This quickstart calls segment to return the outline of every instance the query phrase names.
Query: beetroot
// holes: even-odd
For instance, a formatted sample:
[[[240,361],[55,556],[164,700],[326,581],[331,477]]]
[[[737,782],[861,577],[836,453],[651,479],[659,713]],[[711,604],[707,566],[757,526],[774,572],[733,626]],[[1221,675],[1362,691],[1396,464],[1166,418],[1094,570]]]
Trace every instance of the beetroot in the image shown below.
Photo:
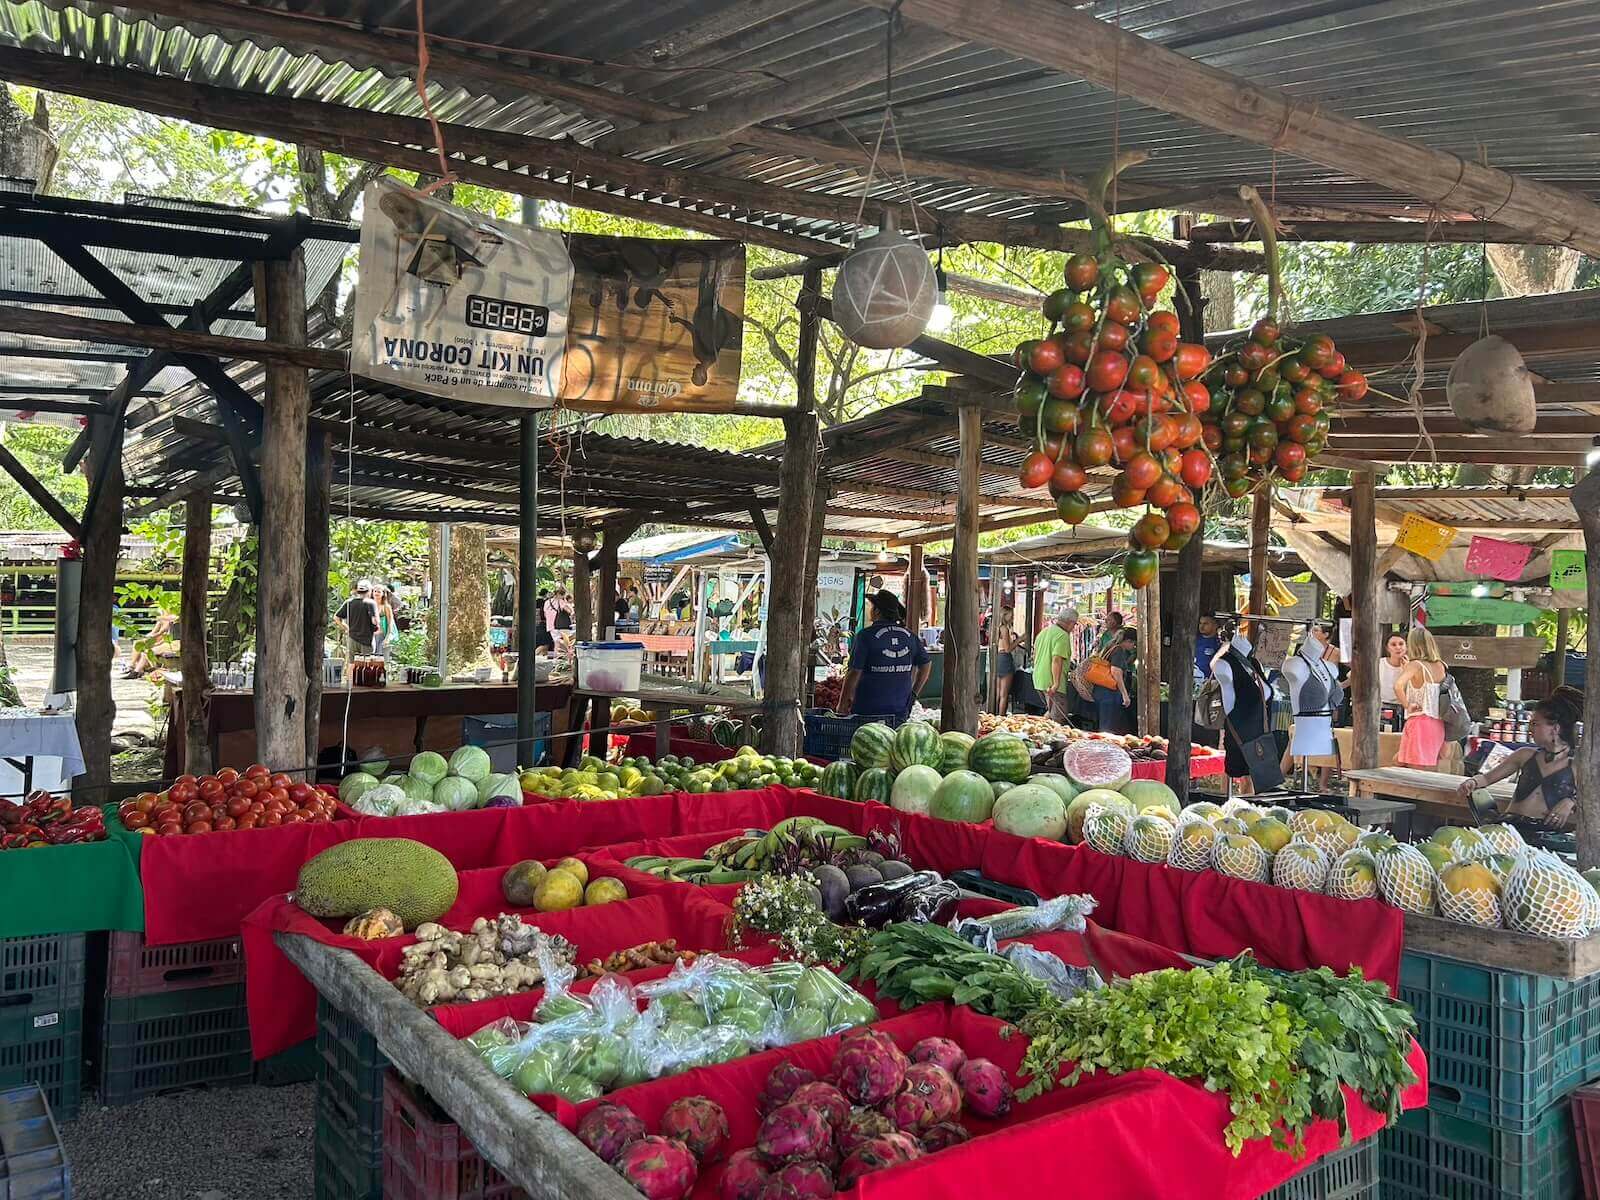
[[[932,1063],[914,1063],[907,1068],[903,1090],[891,1099],[887,1112],[902,1131],[914,1133],[939,1122],[952,1119],[960,1112],[962,1100],[960,1090],[955,1081],[942,1067]]]
[[[873,1172],[910,1161],[921,1152],[909,1152],[904,1143],[909,1140],[899,1134],[892,1134],[881,1138],[870,1139],[860,1144],[844,1160],[836,1180],[839,1190],[847,1191],[862,1177]]]
[[[793,1193],[808,1200],[831,1200],[835,1190],[832,1172],[823,1164],[816,1162],[794,1162],[786,1165],[773,1172],[770,1179],[792,1189]]]
[[[756,1148],[773,1161],[828,1158],[832,1148],[832,1131],[823,1113],[816,1109],[791,1103],[780,1106],[767,1115],[757,1133]]]
[[[628,1144],[646,1135],[648,1131],[644,1122],[626,1106],[607,1102],[599,1105],[585,1114],[578,1124],[576,1132],[579,1139],[594,1153],[609,1164],[614,1161]]]
[[[718,1159],[726,1147],[729,1135],[729,1122],[722,1107],[705,1096],[690,1096],[673,1101],[662,1114],[659,1131],[661,1135],[684,1143],[700,1164]]]
[[[965,1127],[954,1121],[945,1121],[936,1124],[922,1131],[920,1139],[925,1153],[933,1153],[970,1140],[971,1134]]]
[[[1013,1089],[1004,1072],[989,1059],[968,1059],[958,1073],[957,1080],[968,1107],[978,1116],[993,1118],[1002,1117],[1010,1111],[1013,1099]]]
[[[764,1114],[787,1102],[794,1091],[802,1085],[815,1081],[817,1077],[813,1072],[789,1062],[780,1062],[770,1073],[757,1101],[758,1110]]]
[[[837,1132],[838,1147],[841,1153],[847,1155],[864,1142],[895,1131],[896,1127],[888,1117],[872,1109],[858,1108],[852,1110]]]
[[[657,1136],[645,1136],[627,1145],[613,1164],[614,1168],[649,1200],[681,1200],[689,1194],[696,1182],[698,1169],[694,1158],[683,1144],[673,1139]]]
[[[719,1200],[755,1200],[762,1186],[770,1176],[765,1160],[757,1150],[751,1148],[737,1151],[730,1156],[719,1180]]]
[[[867,1105],[877,1105],[887,1100],[901,1089],[908,1063],[904,1055],[886,1038],[858,1038],[842,1043],[835,1055],[833,1069],[840,1089],[853,1101]]]
[[[967,1060],[966,1052],[952,1039],[937,1037],[929,1037],[921,1040],[912,1047],[908,1056],[912,1063],[932,1063],[941,1067],[953,1077]]]
[[[792,1095],[789,1102],[820,1109],[832,1128],[836,1131],[851,1113],[850,1100],[834,1085],[820,1081],[800,1085]]]

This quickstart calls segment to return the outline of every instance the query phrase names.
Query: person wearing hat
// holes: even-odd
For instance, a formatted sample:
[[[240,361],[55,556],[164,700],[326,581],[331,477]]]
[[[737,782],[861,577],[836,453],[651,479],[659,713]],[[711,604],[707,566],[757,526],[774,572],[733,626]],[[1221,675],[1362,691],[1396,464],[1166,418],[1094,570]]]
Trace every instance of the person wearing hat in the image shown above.
[[[925,645],[904,627],[904,608],[892,593],[881,589],[869,597],[873,622],[855,634],[852,640],[849,662],[839,702],[840,712],[876,716],[892,715],[903,719],[909,715],[914,698],[926,682],[931,671],[931,660]]]
[[[350,655],[372,653],[377,624],[377,609],[371,598],[371,583],[364,578],[356,582],[355,592],[335,614],[335,620],[348,646]]]

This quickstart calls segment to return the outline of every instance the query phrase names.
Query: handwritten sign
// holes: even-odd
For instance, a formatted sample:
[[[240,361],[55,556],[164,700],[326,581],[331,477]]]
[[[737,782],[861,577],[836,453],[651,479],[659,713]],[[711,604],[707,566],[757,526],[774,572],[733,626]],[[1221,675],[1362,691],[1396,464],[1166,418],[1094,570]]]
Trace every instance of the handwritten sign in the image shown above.
[[[1471,539],[1465,565],[1469,573],[1505,581],[1518,581],[1532,553],[1532,546],[1474,534]]]
[[[1405,513],[1394,544],[1429,561],[1437,561],[1454,540],[1458,531],[1453,527],[1436,522],[1415,513]]]
[[[1585,552],[1580,550],[1554,550],[1552,554],[1550,585],[1553,590],[1585,591],[1587,586]]]

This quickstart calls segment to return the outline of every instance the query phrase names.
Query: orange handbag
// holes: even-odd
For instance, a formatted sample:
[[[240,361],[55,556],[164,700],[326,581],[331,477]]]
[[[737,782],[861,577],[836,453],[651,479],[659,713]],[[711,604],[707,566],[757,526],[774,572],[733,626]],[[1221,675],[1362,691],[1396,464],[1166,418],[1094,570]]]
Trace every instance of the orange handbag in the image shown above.
[[[1097,657],[1089,660],[1084,667],[1083,677],[1087,683],[1091,685],[1113,690],[1117,687],[1112,666],[1106,659]]]

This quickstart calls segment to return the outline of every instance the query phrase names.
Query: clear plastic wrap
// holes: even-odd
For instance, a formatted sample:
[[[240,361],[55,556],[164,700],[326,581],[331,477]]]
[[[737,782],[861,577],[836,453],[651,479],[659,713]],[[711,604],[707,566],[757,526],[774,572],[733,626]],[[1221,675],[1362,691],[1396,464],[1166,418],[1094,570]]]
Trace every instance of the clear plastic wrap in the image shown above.
[[[1068,894],[1041,901],[1037,906],[1018,907],[981,917],[963,918],[952,923],[951,930],[973,945],[994,952],[999,941],[1055,931],[1082,932],[1086,929],[1085,918],[1095,910],[1098,901],[1091,894]]]
[[[1001,950],[1001,955],[1026,974],[1041,981],[1058,999],[1067,1000],[1079,992],[1104,987],[1104,982],[1093,967],[1076,967],[1065,964],[1058,956],[1023,943],[1014,943]]]

